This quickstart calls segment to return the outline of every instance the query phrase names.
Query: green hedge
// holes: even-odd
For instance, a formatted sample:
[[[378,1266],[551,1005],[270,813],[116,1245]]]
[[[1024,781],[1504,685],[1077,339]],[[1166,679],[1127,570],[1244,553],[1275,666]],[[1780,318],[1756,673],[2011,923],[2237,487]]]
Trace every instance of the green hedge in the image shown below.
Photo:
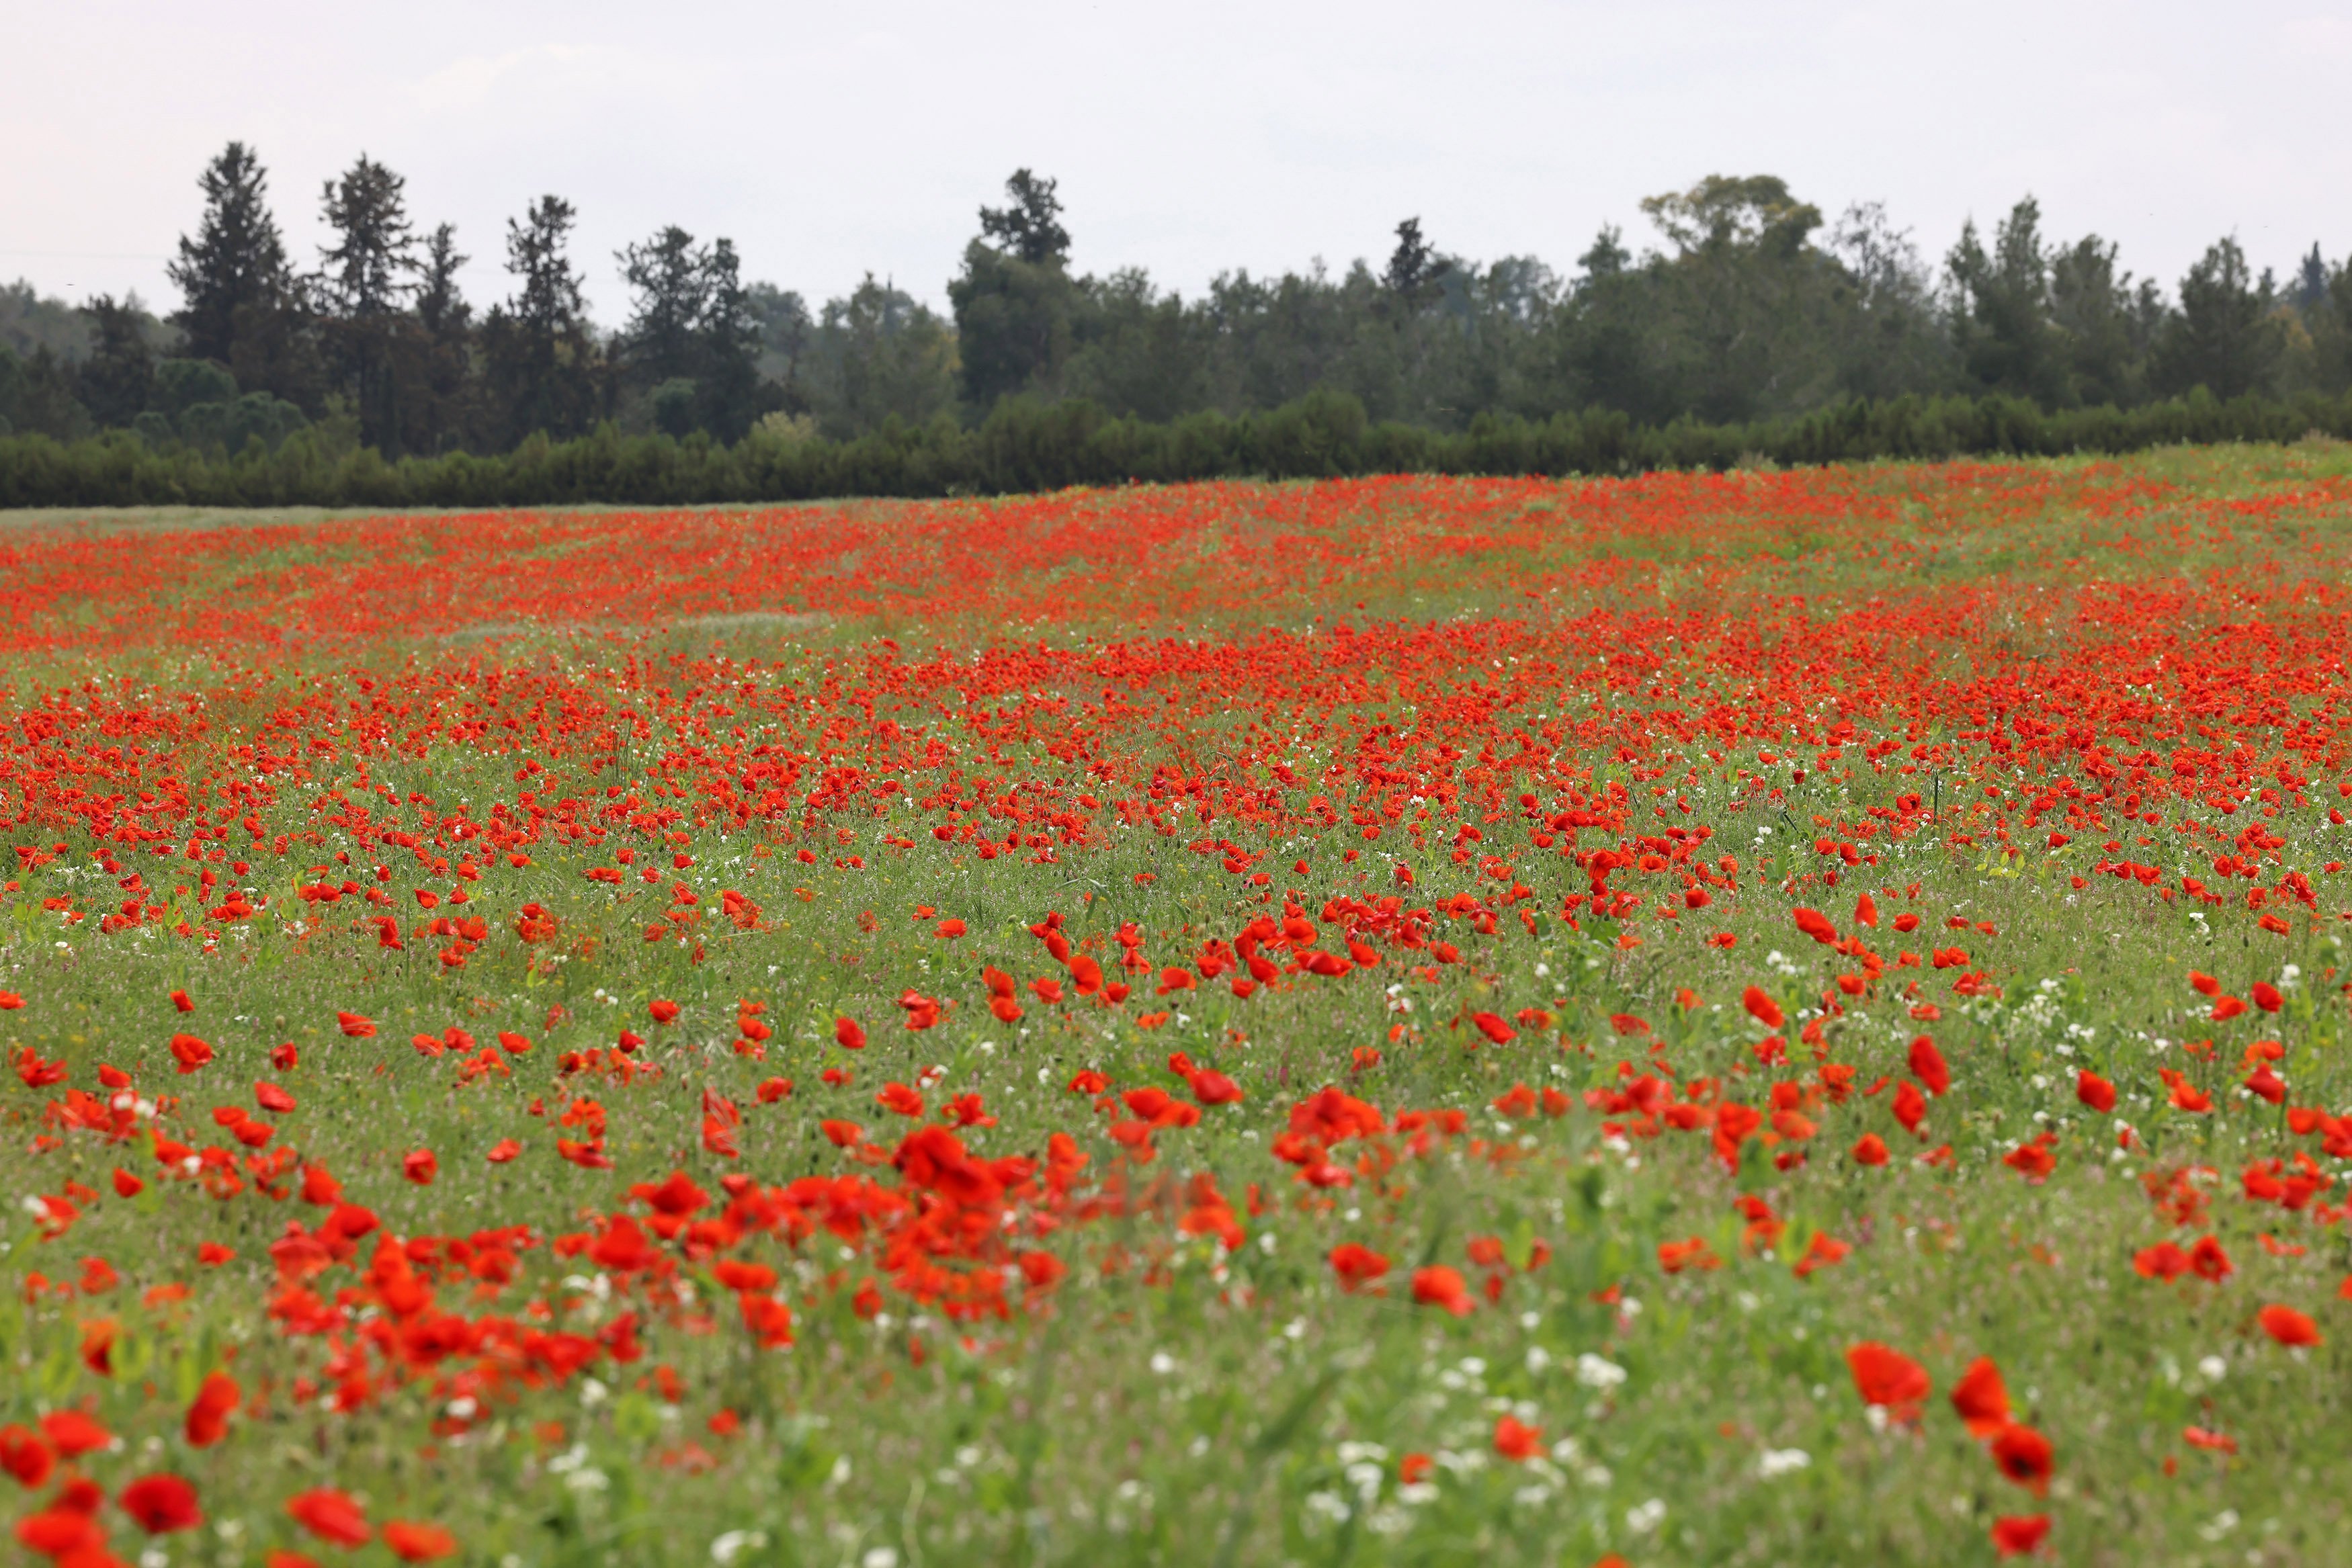
[[[2219,402],[2199,392],[2187,399],[2124,410],[2108,407],[2047,413],[2013,398],[1910,399],[1839,406],[1798,418],[1749,424],[1639,427],[1604,409],[1535,422],[1484,415],[1461,433],[1369,423],[1355,398],[1322,392],[1265,413],[1231,418],[1209,413],[1162,424],[1108,418],[1087,403],[1003,402],[981,425],[892,426],[854,441],[788,440],[758,432],[730,449],[698,437],[626,436],[609,427],[565,443],[535,437],[509,454],[387,460],[325,427],[297,432],[271,449],[257,439],[236,455],[185,444],[156,445],[128,431],[65,444],[41,436],[0,436],[0,507],[190,505],[460,508],[595,502],[643,505],[1009,493],[1221,477],[1315,477],[1402,472],[1476,475],[1626,475],[1658,469],[1722,469],[1759,457],[1790,465],[1866,460],[2116,454],[2169,444],[2293,441],[2311,432],[2352,438],[2352,397]]]

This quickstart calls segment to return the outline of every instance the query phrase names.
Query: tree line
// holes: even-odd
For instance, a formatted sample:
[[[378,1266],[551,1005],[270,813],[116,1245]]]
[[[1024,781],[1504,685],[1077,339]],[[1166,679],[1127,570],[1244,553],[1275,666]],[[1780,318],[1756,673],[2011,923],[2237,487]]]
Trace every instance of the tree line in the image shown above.
[[[180,306],[159,321],[131,298],[96,298],[72,318],[24,286],[0,290],[0,433],[71,444],[108,434],[109,462],[182,474],[302,444],[298,467],[372,453],[385,469],[598,441],[610,452],[644,441],[772,451],[967,451],[988,425],[1067,429],[1255,429],[1305,406],[1358,408],[1367,430],[1421,431],[1427,452],[1485,429],[1787,429],[1858,406],[2030,408],[2049,428],[2125,429],[2068,414],[2186,407],[2189,396],[2326,409],[2352,390],[2352,260],[2330,264],[2315,244],[2286,279],[2253,267],[2233,237],[2217,240],[2169,291],[2123,270],[2112,241],[2051,239],[2030,197],[1982,234],[1972,222],[1933,267],[1877,205],[1855,205],[1832,223],[1774,176],[1714,177],[1641,204],[1657,241],[1637,255],[1616,226],[1604,227],[1568,277],[1524,256],[1482,264],[1442,252],[1413,218],[1399,224],[1384,265],[1219,276],[1193,298],[1159,287],[1142,269],[1080,275],[1055,182],[1016,171],[999,206],[982,206],[940,313],[874,277],[813,312],[801,295],[746,277],[733,243],[668,225],[612,258],[629,298],[626,319],[608,331],[588,319],[571,203],[551,194],[530,201],[502,235],[509,293],[480,310],[459,289],[459,236],[411,218],[403,177],[364,154],[320,193],[328,242],[307,266],[289,254],[255,151],[233,141],[202,172],[203,214],[168,267]],[[0,461],[21,467],[33,447],[9,440]]]
[[[988,495],[1227,477],[1307,478],[1389,474],[1622,476],[1659,469],[1726,469],[1863,461],[2120,454],[2164,445],[2352,438],[2352,394],[2216,400],[2200,386],[2182,400],[2049,412],[2009,395],[1850,402],[1801,415],[1745,423],[1636,425],[1622,413],[1598,408],[1535,421],[1486,413],[1457,432],[1370,419],[1353,394],[1321,390],[1275,409],[1230,418],[1213,410],[1163,422],[1109,417],[1089,402],[1006,398],[976,427],[946,419],[834,441],[763,423],[730,447],[698,437],[624,434],[612,423],[564,442],[536,434],[506,454],[384,457],[321,424],[294,433],[273,450],[256,441],[231,459],[183,443],[159,448],[127,432],[66,444],[43,436],[0,438],[0,507],[168,505],[481,508],[600,502],[646,505],[790,501],[837,497]]]

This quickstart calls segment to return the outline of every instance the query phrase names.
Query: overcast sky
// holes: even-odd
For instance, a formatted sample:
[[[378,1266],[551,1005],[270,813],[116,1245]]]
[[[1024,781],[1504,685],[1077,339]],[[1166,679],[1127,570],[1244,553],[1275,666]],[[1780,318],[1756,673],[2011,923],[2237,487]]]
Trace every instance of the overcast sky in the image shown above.
[[[1937,258],[1969,215],[1990,221],[2032,191],[2053,236],[2109,235],[2132,270],[2171,283],[2214,237],[2234,231],[2256,263],[2286,271],[2316,239],[2333,260],[2352,253],[2352,153],[2344,84],[2352,78],[2352,8],[2295,1],[2242,11],[2214,5],[1987,0],[1968,6],[1647,0],[1647,4],[448,4],[421,0],[393,7],[170,0],[0,0],[10,64],[0,102],[0,271],[74,300],[127,287],[170,306],[163,260],[198,216],[200,166],[232,137],[257,146],[297,259],[315,259],[320,183],[363,151],[405,175],[413,217],[457,224],[477,302],[500,298],[503,224],[540,193],[562,193],[581,212],[576,250],[600,320],[624,313],[611,252],[667,223],[736,240],[748,272],[823,300],[873,271],[938,304],[982,204],[1018,164],[1059,178],[1079,269],[1138,265],[1190,293],[1223,268],[1265,271],[1385,255],[1396,220],[1415,214],[1440,249],[1475,259],[1533,253],[1566,274],[1604,222],[1649,245],[1637,201],[1711,173],[1775,172],[1831,215],[1853,200],[1878,200]]]

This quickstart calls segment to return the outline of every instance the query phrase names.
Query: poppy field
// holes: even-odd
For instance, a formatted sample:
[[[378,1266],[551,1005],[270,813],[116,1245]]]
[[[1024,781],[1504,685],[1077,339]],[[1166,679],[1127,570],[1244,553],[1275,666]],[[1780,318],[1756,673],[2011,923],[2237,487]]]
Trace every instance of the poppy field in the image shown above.
[[[2352,1409],[2352,448],[2317,441],[2081,462],[1658,475],[1616,481],[1403,478],[661,512],[39,515],[0,520],[0,1470],[18,1560],[68,1568],[1057,1563],[2323,1563],[2346,1560]]]

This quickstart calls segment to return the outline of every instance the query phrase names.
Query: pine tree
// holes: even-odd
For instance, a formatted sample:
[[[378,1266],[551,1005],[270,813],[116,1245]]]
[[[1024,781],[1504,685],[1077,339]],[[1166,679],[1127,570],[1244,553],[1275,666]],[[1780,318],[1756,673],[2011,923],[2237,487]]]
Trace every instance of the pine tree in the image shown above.
[[[756,366],[763,342],[763,320],[740,277],[740,261],[731,240],[722,237],[714,241],[703,266],[704,298],[697,326],[698,413],[700,425],[724,442],[739,441],[768,406]]]
[[[173,319],[185,335],[187,356],[235,365],[240,335],[253,332],[256,317],[278,313],[289,306],[293,290],[282,240],[266,200],[267,172],[243,142],[232,141],[199,176],[206,204],[194,238],[180,237],[177,256],[165,269],[185,301]]]
[[[356,389],[362,441],[396,456],[402,444],[397,402],[398,379],[393,372],[394,339],[401,332],[404,298],[412,287],[403,280],[415,270],[414,238],[404,208],[404,179],[362,153],[349,172],[324,185],[321,214],[337,239],[322,250],[321,298],[330,315],[332,345]]]
[[[552,340],[577,329],[585,313],[581,277],[565,254],[570,232],[576,221],[575,208],[562,198],[548,194],[532,203],[523,221],[509,220],[507,270],[521,280],[520,290],[507,302],[509,314],[530,330]]]
[[[2178,395],[2200,385],[2224,401],[2254,392],[2268,391],[2284,346],[2278,322],[2272,318],[2275,294],[2267,276],[2258,285],[2234,236],[2217,241],[2180,280],[2179,312],[2168,320],[2156,352],[2156,372],[2161,389]]]
[[[692,234],[671,225],[643,244],[628,246],[616,253],[623,278],[635,295],[631,317],[622,331],[621,350],[630,382],[647,388],[668,381],[695,378],[699,369],[697,339],[709,296],[709,251],[696,246]]]
[[[2315,242],[2309,252],[2299,261],[2295,281],[2290,288],[2290,301],[2298,311],[2306,315],[2321,308],[2326,300],[2330,279],[2329,271],[2318,243]]]
[[[2116,268],[2117,246],[2093,235],[2052,254],[2050,274],[2051,320],[2061,337],[2071,403],[2126,407],[2141,399],[2148,345],[2134,299],[2131,277]]]
[[[1007,180],[1006,189],[1011,203],[1003,209],[981,208],[979,213],[982,235],[1019,260],[1034,266],[1064,263],[1071,242],[1069,234],[1058,220],[1063,207],[1056,194],[1058,181],[1036,178],[1028,168],[1020,168]]]
[[[483,346],[502,435],[510,443],[539,431],[557,437],[584,433],[600,412],[602,368],[587,328],[581,277],[570,262],[566,246],[577,215],[570,203],[551,194],[533,201],[523,220],[509,220],[506,269],[519,280],[516,292],[491,311],[484,328]]]
[[[421,450],[438,453],[462,441],[467,423],[465,396],[468,375],[471,308],[461,294],[457,275],[470,258],[456,250],[454,226],[444,222],[426,238],[414,306],[421,336],[421,404],[415,416]]]
[[[1007,207],[979,209],[981,234],[967,246],[961,274],[950,284],[965,394],[974,410],[983,413],[1003,396],[1032,392],[1054,397],[1061,393],[1060,372],[1074,346],[1075,317],[1083,300],[1066,267],[1070,236],[1061,221],[1056,183],[1022,168],[1006,180]]]
[[[1957,292],[1952,331],[1969,373],[1983,390],[2025,397],[2045,407],[2063,406],[2069,396],[2062,360],[2063,336],[2052,319],[2051,260],[2039,232],[2039,203],[2030,195],[2017,203],[1997,230],[1992,252],[1988,256],[1970,220],[1947,262]]]
[[[127,427],[147,408],[154,379],[154,357],[143,332],[142,312],[135,298],[119,302],[111,295],[99,295],[81,309],[92,327],[91,354],[77,369],[79,398],[100,427]]]
[[[1416,314],[1434,299],[1438,279],[1445,266],[1423,235],[1417,215],[1402,221],[1395,229],[1396,242],[1381,280],[1399,312],[1407,316]]]

